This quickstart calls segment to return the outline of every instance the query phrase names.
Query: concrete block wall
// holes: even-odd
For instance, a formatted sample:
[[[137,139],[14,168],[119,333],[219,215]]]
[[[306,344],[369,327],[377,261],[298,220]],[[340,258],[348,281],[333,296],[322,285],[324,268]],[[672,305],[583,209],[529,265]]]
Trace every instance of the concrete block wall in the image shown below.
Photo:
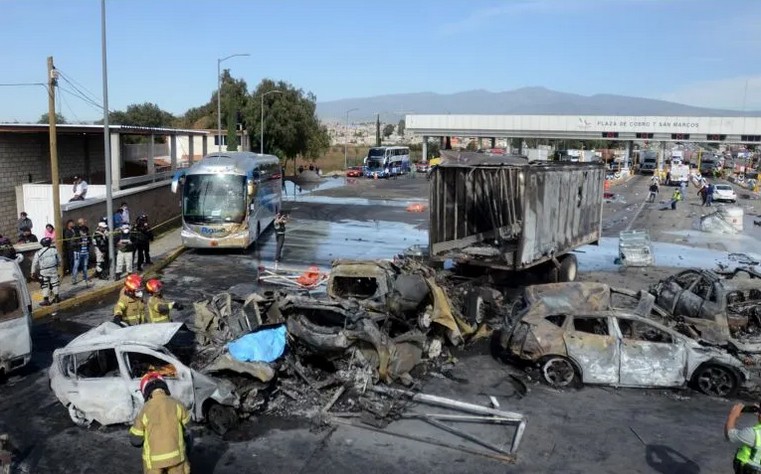
[[[50,182],[50,172],[49,138],[47,133],[0,134],[0,234],[9,236],[14,240],[16,233],[16,222],[21,209],[17,209],[15,187],[20,184],[30,182]],[[62,179],[78,174],[84,175],[102,173],[105,168],[103,144],[102,136],[92,135],[58,135],[59,173]],[[39,223],[35,223],[35,233],[40,235],[43,226]]]

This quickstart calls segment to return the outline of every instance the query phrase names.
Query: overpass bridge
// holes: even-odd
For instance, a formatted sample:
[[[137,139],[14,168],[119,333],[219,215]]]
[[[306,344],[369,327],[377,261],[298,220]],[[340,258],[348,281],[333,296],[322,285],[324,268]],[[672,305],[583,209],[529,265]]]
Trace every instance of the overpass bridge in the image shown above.
[[[405,116],[405,130],[423,137],[423,156],[427,156],[427,139],[431,137],[466,137],[489,138],[494,143],[497,138],[534,138],[586,140],[613,140],[626,142],[630,151],[632,141],[692,142],[746,144],[761,144],[761,117],[728,117],[656,116],[602,116],[580,115],[434,115],[410,114]]]

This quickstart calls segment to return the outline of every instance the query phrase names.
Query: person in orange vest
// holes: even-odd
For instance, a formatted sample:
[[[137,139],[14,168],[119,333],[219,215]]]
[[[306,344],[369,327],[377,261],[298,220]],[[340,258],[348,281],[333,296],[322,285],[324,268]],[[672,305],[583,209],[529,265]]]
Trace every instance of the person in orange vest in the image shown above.
[[[189,443],[190,438],[187,428],[190,421],[190,415],[186,408],[176,399],[172,398],[167,384],[162,376],[156,372],[150,372],[142,376],[139,387],[145,401],[144,405],[129,431],[131,444],[136,447],[142,447],[142,457],[145,474],[190,474],[190,469],[186,448]]]

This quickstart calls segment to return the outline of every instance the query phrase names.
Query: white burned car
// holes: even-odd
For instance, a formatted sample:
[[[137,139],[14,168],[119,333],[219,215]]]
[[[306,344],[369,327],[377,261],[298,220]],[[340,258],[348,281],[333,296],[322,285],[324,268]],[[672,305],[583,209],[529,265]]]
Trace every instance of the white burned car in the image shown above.
[[[149,371],[157,371],[164,376],[172,396],[181,401],[189,410],[195,421],[207,420],[215,431],[223,431],[237,416],[234,409],[239,407],[239,399],[231,382],[210,377],[191,368],[183,362],[167,348],[183,325],[179,323],[166,323],[123,327],[110,322],[106,322],[79,336],[64,347],[54,351],[52,364],[49,370],[50,386],[61,403],[66,406],[73,421],[79,425],[88,425],[93,421],[106,425],[132,422],[142,408],[144,401],[139,389],[139,383],[142,376]]]
[[[643,293],[635,309],[623,309],[615,307],[616,292],[620,291],[599,283],[564,283],[527,287],[529,306],[510,323],[511,329],[501,335],[500,344],[506,355],[534,363],[539,367],[543,379],[551,385],[562,387],[578,383],[601,384],[625,387],[679,387],[689,383],[706,394],[724,397],[732,395],[750,376],[741,361],[720,348],[703,345],[649,318],[660,318],[662,310],[652,304],[652,296]]]

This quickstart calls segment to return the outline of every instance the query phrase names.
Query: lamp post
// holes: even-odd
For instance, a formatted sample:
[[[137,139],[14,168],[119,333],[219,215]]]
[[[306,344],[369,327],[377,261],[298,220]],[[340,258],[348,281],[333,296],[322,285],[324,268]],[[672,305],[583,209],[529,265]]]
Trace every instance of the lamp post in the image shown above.
[[[264,141],[264,97],[269,94],[278,93],[283,93],[283,91],[277,90],[271,90],[261,94],[261,100],[260,135],[260,154],[263,154],[264,148],[263,149]]]
[[[346,111],[346,127],[344,143],[344,149],[345,167],[345,171],[348,167],[347,154],[347,148],[349,128],[349,116],[350,112],[356,111],[360,109],[356,108],[353,108]]]
[[[238,53],[217,60],[217,66],[218,64],[217,73],[218,84],[217,93],[217,102],[218,124],[218,152],[221,152],[221,135],[222,137],[221,126],[221,72],[220,67],[222,62],[229,59],[236,57],[247,57],[251,55],[248,53]]]

